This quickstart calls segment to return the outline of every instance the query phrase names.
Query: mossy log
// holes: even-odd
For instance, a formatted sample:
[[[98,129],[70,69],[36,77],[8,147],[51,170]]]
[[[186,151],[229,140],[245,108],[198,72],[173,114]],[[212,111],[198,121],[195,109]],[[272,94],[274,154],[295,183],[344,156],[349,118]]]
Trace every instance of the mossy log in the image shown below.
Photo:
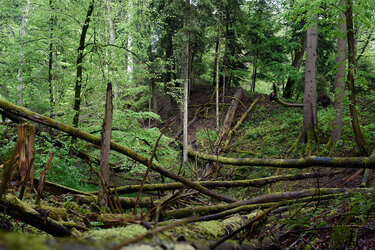
[[[88,204],[93,203],[97,204],[98,202],[98,196],[94,195],[86,196],[88,195],[77,195],[79,196],[75,196],[75,200],[80,204]],[[124,208],[133,208],[135,204],[136,200],[136,198],[132,197],[119,197],[121,205]],[[150,207],[154,206],[154,203],[152,199],[153,198],[147,197],[143,198],[141,198],[138,205],[141,207]]]
[[[218,188],[249,187],[261,187],[278,182],[283,181],[292,181],[305,179],[318,178],[325,176],[333,176],[341,173],[344,171],[332,171],[334,172],[310,173],[291,175],[283,175],[247,180],[220,181],[205,181],[195,182],[205,187],[210,188]],[[145,184],[142,191],[157,191],[174,190],[179,189],[187,187],[181,183],[177,182],[171,182],[173,183],[153,184]],[[138,191],[141,185],[127,185],[125,186],[117,187],[117,194],[126,194],[133,193]],[[97,194],[97,191],[91,191],[93,192],[88,192],[88,194]],[[114,192],[113,187],[110,191]]]
[[[290,192],[283,192],[264,195],[247,200],[233,203],[229,204],[222,204],[207,206],[203,206],[189,207],[167,211],[164,215],[167,218],[181,218],[194,215],[204,216],[205,215],[211,215],[211,217],[207,217],[207,219],[217,219],[216,215],[212,217],[212,214],[222,213],[218,217],[226,215],[243,211],[250,211],[259,207],[268,207],[275,202],[285,201],[292,200],[301,199],[307,197],[318,197],[324,195],[328,195],[341,193],[348,192],[357,192],[364,191],[370,189],[359,189],[331,188],[323,188],[321,189],[312,189],[300,191]],[[226,212],[222,212],[226,210],[233,210],[228,214]],[[267,205],[262,205],[260,204],[269,204]]]
[[[277,94],[273,92],[273,93],[270,94],[270,100],[273,100],[277,102],[283,106],[286,107],[294,107],[303,108],[303,104],[295,103],[289,103],[284,100],[278,96],[277,95]]]
[[[264,166],[268,167],[289,168],[297,168],[301,169],[311,167],[319,167],[342,168],[364,168],[375,169],[375,156],[365,157],[325,157],[311,156],[303,158],[295,159],[276,159],[254,158],[233,158],[225,157],[199,152],[189,147],[188,149],[188,153],[193,156],[204,160],[211,161],[215,161],[219,163],[238,166]]]
[[[4,100],[0,99],[0,108],[11,114],[22,117],[29,120],[54,128],[67,133],[70,135],[92,143],[96,145],[101,145],[101,137],[96,136],[53,119],[29,110],[25,108],[11,103]],[[185,178],[167,170],[154,163],[151,164],[151,169],[165,176],[180,182],[206,195],[216,199],[228,202],[234,202],[238,200],[223,195],[210,190]],[[132,159],[148,167],[148,158],[137,153],[131,149],[115,142],[111,140],[111,149],[116,151],[127,156]]]
[[[25,223],[35,227],[54,236],[58,237],[71,236],[72,232],[66,227],[61,225],[52,219],[45,216],[39,213],[25,203],[20,200],[12,194],[6,194],[6,200],[0,200],[0,206],[3,208],[2,211],[15,219],[19,220]]]
[[[117,245],[111,247],[110,249],[117,249],[124,246],[124,243],[137,242],[145,237],[155,235],[157,239],[157,242],[176,242],[183,239],[187,242],[194,242],[194,246],[198,246],[198,249],[206,249],[211,241],[217,240],[221,237],[241,227],[248,221],[256,217],[256,216],[262,212],[258,210],[241,216],[239,215],[235,215],[221,221],[210,221],[194,222],[182,225],[177,225],[180,221],[181,224],[193,221],[197,218],[196,217],[192,217],[181,220],[173,221],[167,221],[159,223],[157,228],[148,232],[144,226],[137,224],[133,224],[123,227],[110,229],[94,230],[83,233],[83,238],[105,241],[106,240]],[[261,223],[259,222],[253,230],[259,229]],[[136,245],[130,245],[128,249],[136,249]]]

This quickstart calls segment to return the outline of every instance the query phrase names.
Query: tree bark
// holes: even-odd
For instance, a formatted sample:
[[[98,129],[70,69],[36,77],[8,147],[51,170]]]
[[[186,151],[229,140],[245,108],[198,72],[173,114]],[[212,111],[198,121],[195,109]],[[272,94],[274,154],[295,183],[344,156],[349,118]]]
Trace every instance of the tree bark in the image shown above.
[[[194,182],[210,189],[217,188],[222,188],[245,187],[261,187],[278,182],[283,181],[293,181],[305,179],[315,178],[319,178],[325,176],[334,176],[338,174],[342,173],[342,171],[336,171],[332,172],[316,173],[311,173],[292,175],[286,175],[274,176],[256,179],[245,180],[223,181],[206,181]],[[185,187],[182,183],[176,182],[170,182],[172,183],[154,184],[145,184],[143,187],[143,191],[157,191],[174,190],[181,189]],[[117,187],[116,190],[119,195],[133,193],[138,191],[141,185],[126,185],[128,186]],[[97,194],[97,190],[92,192],[89,192],[89,194]],[[111,188],[111,192],[114,193],[115,189]]]
[[[50,37],[49,46],[48,65],[48,83],[50,98],[50,117],[54,117],[54,110],[55,108],[54,99],[53,82],[52,84],[53,78],[53,43],[54,23],[54,19],[53,14],[50,14]],[[53,0],[49,0],[49,5],[51,13],[54,9],[53,8]]]
[[[233,209],[234,211],[225,215],[227,215],[244,211],[251,211],[259,208],[263,208],[267,207],[272,206],[274,202],[286,201],[291,200],[299,200],[303,198],[310,197],[319,197],[323,195],[328,195],[340,193],[351,192],[359,192],[364,190],[359,188],[355,189],[335,188],[323,188],[319,189],[313,188],[313,189],[298,191],[288,192],[284,192],[262,195],[248,200],[235,202],[228,204],[220,204],[208,206],[201,206],[189,207],[172,210],[170,210],[165,213],[165,217],[169,218],[171,217],[176,219],[194,215],[204,216],[205,215],[210,215],[212,216],[207,216],[207,221],[210,217],[215,220],[212,215],[223,211]],[[266,206],[261,207],[262,204]]]
[[[6,200],[0,200],[0,206],[4,208],[3,211],[10,216],[25,223],[35,227],[56,237],[72,236],[72,232],[67,228],[59,224],[51,218],[43,216],[31,208],[26,205],[21,201],[14,196],[8,193]]]
[[[317,124],[317,102],[316,79],[316,67],[317,53],[318,31],[318,27],[316,23],[317,19],[316,17],[310,17],[313,23],[311,27],[309,27],[307,31],[306,52],[306,61],[305,84],[304,97],[303,120],[303,126],[302,131],[301,142],[309,144],[311,143],[312,137],[315,133],[315,129]]]
[[[361,153],[364,155],[368,155],[368,154],[363,136],[361,132],[359,121],[358,114],[356,107],[355,77],[355,41],[354,36],[353,13],[353,7],[352,0],[347,0],[346,22],[347,28],[348,55],[348,72],[347,79],[348,89],[350,92],[349,98],[350,102],[349,107],[350,110],[353,129],[355,136],[356,141]]]
[[[109,81],[107,88],[106,94],[105,115],[102,127],[101,138],[101,148],[100,171],[100,176],[104,183],[99,182],[99,205],[103,206],[107,205],[108,199],[105,193],[105,189],[108,188],[103,185],[109,184],[109,178],[110,156],[110,145],[111,141],[112,121],[113,106],[112,101],[113,96],[112,93],[112,85]]]
[[[334,107],[336,114],[332,127],[331,140],[333,144],[340,139],[342,134],[343,123],[344,109],[345,82],[346,68],[346,44],[347,42],[345,38],[346,36],[346,21],[345,23],[346,16],[344,11],[341,12],[339,31],[339,35],[337,45],[337,55],[336,62],[337,68],[335,80],[335,94]],[[344,9],[345,7],[345,0],[340,0],[340,7]]]
[[[18,105],[22,105],[23,101],[22,93],[23,89],[23,74],[24,54],[24,40],[26,32],[26,27],[28,20],[29,15],[30,1],[28,0],[24,4],[23,10],[21,18],[21,22],[20,41],[21,41],[20,46],[20,56],[19,60],[18,79],[19,83],[18,88],[18,102],[17,100]],[[25,2],[25,0],[24,1],[21,2]]]
[[[209,154],[201,153],[189,147],[189,154],[193,156],[204,160],[211,161],[215,161],[219,163],[230,165],[241,166],[263,166],[283,168],[298,168],[319,167],[346,168],[366,168],[375,169],[375,156],[367,157],[322,157],[312,156],[303,158],[295,159],[280,159],[248,158],[233,158],[225,157]]]
[[[216,65],[216,82],[215,86],[216,100],[216,130],[219,134],[220,130],[220,126],[219,121],[220,117],[219,110],[219,90],[220,70],[220,56],[221,48],[220,39],[221,34],[220,11],[220,5],[218,8],[218,12],[217,16],[218,20],[217,23],[218,27],[217,42],[217,46],[218,48],[216,52],[216,61],[215,59]]]
[[[0,100],[0,108],[9,113],[18,116],[25,118],[50,127],[55,128],[59,130],[67,133],[73,136],[92,143],[96,145],[101,145],[101,141],[100,137],[95,136],[88,133],[77,128],[70,126],[58,121],[34,112],[1,99]],[[176,174],[165,169],[154,163],[151,164],[151,169],[165,176],[180,182],[206,195],[216,199],[228,202],[233,202],[237,200],[212,191],[183,177]],[[115,142],[111,141],[111,149],[116,151],[127,156],[136,161],[146,166],[148,166],[149,159],[137,153],[131,149]]]
[[[77,72],[76,70],[75,89],[75,94],[73,110],[74,110],[73,125],[74,127],[78,128],[79,122],[80,111],[81,101],[81,92],[83,76],[82,77],[83,71],[83,67],[82,65],[84,56],[85,44],[86,37],[94,7],[95,0],[91,0],[90,4],[89,5],[85,20],[83,25],[82,28],[80,39],[79,46],[77,50],[78,53],[76,62]]]
[[[190,14],[190,0],[186,0],[185,4],[184,23],[185,32],[184,36],[184,46],[185,46],[183,58],[182,73],[184,90],[183,107],[183,163],[186,163],[188,160],[188,155],[187,151],[188,143],[188,102],[189,80],[189,32],[187,27]]]

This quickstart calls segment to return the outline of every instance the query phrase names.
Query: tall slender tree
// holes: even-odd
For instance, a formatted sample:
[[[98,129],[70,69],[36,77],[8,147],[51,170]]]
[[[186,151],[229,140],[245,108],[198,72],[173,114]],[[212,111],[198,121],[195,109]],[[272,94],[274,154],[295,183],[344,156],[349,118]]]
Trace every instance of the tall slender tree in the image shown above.
[[[310,147],[315,134],[315,130],[317,125],[317,101],[316,68],[317,54],[318,32],[317,17],[312,14],[310,16],[311,23],[310,26],[307,30],[306,53],[306,60],[305,83],[304,97],[303,118],[303,123],[301,139],[301,143],[307,143],[309,148]]]
[[[79,120],[81,104],[81,93],[83,77],[83,65],[84,53],[86,42],[86,37],[89,26],[91,20],[91,16],[93,12],[94,8],[95,0],[91,0],[89,4],[85,19],[82,27],[79,44],[77,51],[76,69],[75,90],[75,94],[73,110],[74,110],[73,124],[74,128],[79,126]]]
[[[347,45],[346,36],[346,25],[345,4],[345,0],[340,0],[340,6],[343,10],[340,15],[339,30],[339,35],[337,43],[337,54],[336,63],[337,67],[335,81],[335,92],[334,107],[336,114],[335,118],[333,122],[333,126],[331,136],[331,142],[334,143],[341,138],[343,125],[344,107],[345,86],[346,66],[346,52],[347,48],[346,43]]]
[[[352,0],[346,0],[346,18],[347,32],[348,54],[348,71],[347,80],[348,90],[350,91],[349,98],[350,102],[349,106],[351,117],[353,130],[355,135],[356,142],[360,150],[363,155],[368,155],[364,139],[360,127],[358,113],[356,107],[356,102],[355,79],[355,40],[354,36],[353,11],[353,4]]]
[[[188,23],[190,15],[190,0],[185,0],[184,27],[184,37],[183,35],[184,43],[184,53],[182,59],[182,70],[181,74],[183,79],[184,94],[183,101],[183,162],[186,163],[188,159],[188,154],[187,150],[188,146],[188,102],[189,80],[189,54],[190,56],[189,49],[189,34]]]

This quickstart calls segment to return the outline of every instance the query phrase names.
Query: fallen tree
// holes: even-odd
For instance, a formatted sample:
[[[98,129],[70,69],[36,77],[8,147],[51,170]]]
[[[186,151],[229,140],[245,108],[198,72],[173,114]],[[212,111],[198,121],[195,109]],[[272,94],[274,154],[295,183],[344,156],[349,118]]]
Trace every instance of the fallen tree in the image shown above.
[[[278,182],[283,181],[292,181],[305,179],[312,178],[319,178],[325,176],[333,176],[341,173],[344,171],[333,171],[335,172],[311,173],[291,175],[281,175],[255,179],[245,180],[221,181],[205,181],[195,182],[205,187],[210,188],[220,188],[224,187],[228,188],[237,187],[261,187]],[[145,184],[143,187],[143,191],[158,191],[173,190],[180,189],[186,187],[182,183],[176,182],[171,183],[153,184]],[[141,185],[127,185],[125,186],[117,187],[116,189],[118,194],[126,194],[133,193],[138,191]],[[93,192],[88,192],[88,194],[97,194],[97,191],[91,191]],[[116,192],[112,187],[111,192]]]
[[[341,194],[347,192],[365,192],[373,189],[354,188],[356,189],[338,188],[323,188],[319,189],[313,189],[290,192],[283,192],[263,195],[248,200],[227,204],[222,204],[207,206],[186,207],[184,208],[166,211],[164,215],[167,218],[174,218],[176,219],[196,215],[203,216],[207,215],[207,217],[202,217],[201,220],[215,220],[224,216],[245,211],[251,211],[258,208],[267,208],[275,204],[273,202],[292,201],[306,201],[303,199],[319,199],[322,197],[336,197],[333,195]]]
[[[71,236],[72,232],[66,227],[61,225],[54,220],[46,216],[49,215],[40,213],[30,207],[13,195],[8,193],[5,200],[0,199],[0,205],[5,214],[7,214],[16,219],[33,226],[37,228],[54,236],[58,237]]]
[[[96,145],[101,145],[101,137],[96,136],[53,119],[29,110],[25,108],[11,103],[4,100],[0,99],[0,108],[9,113],[13,115],[22,117],[29,120],[54,128],[67,133],[70,135],[92,143]],[[191,188],[196,190],[206,195],[216,199],[228,202],[234,202],[238,200],[223,195],[210,190],[181,176],[167,170],[154,163],[151,163],[150,166],[151,169],[165,176],[180,182]],[[131,149],[115,142],[111,141],[111,149],[116,151],[127,156],[136,161],[146,166],[148,166],[149,159],[137,153]]]
[[[325,157],[311,156],[303,158],[293,159],[276,159],[254,158],[233,158],[225,157],[199,152],[189,147],[188,149],[188,153],[193,156],[204,160],[211,161],[215,161],[219,163],[238,166],[263,166],[283,168],[297,168],[301,169],[311,167],[320,167],[343,168],[364,168],[375,169],[375,156],[365,157]]]

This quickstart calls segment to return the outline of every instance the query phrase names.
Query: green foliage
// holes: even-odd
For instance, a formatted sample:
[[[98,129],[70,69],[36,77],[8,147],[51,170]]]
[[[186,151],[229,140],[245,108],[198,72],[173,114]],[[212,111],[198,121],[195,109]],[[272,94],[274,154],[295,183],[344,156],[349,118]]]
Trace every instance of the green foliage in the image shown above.
[[[215,130],[207,129],[199,129],[196,134],[196,138],[197,144],[198,144],[203,148],[211,148],[218,138],[217,132]]]
[[[42,140],[37,139],[35,147],[36,148],[35,163],[35,174],[38,176],[44,171],[46,162],[47,162],[52,152],[54,152],[54,156],[52,160],[50,169],[47,175],[47,180],[61,184],[72,188],[79,189],[80,183],[88,169],[88,166],[84,163],[80,161],[75,157],[71,157],[69,150],[69,146],[64,144],[61,146],[57,146],[52,143],[54,140],[46,133],[42,132],[40,136]]]

